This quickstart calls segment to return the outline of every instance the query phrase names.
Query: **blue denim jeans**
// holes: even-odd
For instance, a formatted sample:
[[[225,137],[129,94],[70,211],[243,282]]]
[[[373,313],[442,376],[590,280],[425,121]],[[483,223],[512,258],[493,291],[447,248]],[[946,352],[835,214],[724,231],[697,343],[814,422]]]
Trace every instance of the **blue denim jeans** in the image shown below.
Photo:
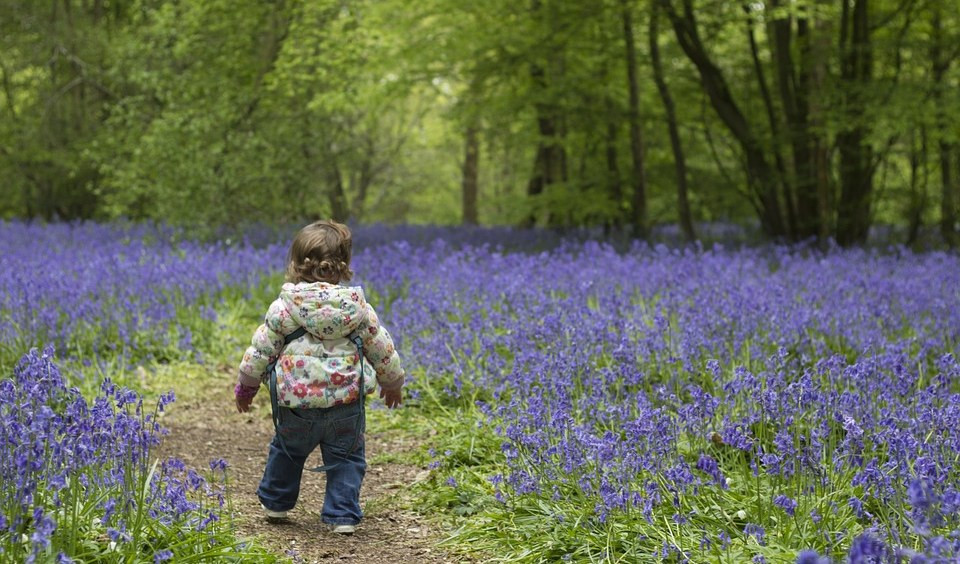
[[[271,443],[264,474],[257,492],[261,503],[270,510],[285,511],[293,508],[298,498],[302,474],[307,457],[319,446],[325,466],[333,466],[327,470],[325,496],[321,517],[323,522],[336,525],[345,524],[355,525],[361,521],[362,513],[359,502],[359,494],[366,467],[363,434],[366,421],[357,422],[361,415],[359,401],[323,409],[298,409],[280,408],[279,436],[282,436],[285,453],[276,435]],[[355,435],[359,427],[360,436]]]

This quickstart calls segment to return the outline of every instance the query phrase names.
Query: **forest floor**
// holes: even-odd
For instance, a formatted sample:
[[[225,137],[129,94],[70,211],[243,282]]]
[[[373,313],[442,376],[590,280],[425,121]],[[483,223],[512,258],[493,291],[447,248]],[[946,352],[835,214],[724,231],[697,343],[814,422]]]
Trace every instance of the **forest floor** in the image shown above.
[[[414,563],[464,562],[462,555],[451,555],[436,547],[441,531],[411,508],[410,487],[428,477],[429,470],[404,461],[404,456],[420,448],[423,443],[402,430],[390,428],[388,417],[379,417],[368,410],[366,441],[368,467],[360,495],[365,517],[355,534],[348,536],[334,534],[320,520],[325,481],[324,474],[305,472],[298,504],[285,524],[267,524],[255,492],[262,474],[273,430],[268,398],[258,396],[250,413],[237,413],[233,400],[231,370],[224,368],[220,378],[195,378],[187,383],[192,389],[178,392],[178,400],[167,408],[162,424],[170,430],[160,450],[162,456],[174,456],[197,468],[207,468],[211,460],[222,458],[228,462],[229,488],[239,536],[255,538],[262,545],[297,562]],[[318,450],[308,461],[308,466],[321,464]]]

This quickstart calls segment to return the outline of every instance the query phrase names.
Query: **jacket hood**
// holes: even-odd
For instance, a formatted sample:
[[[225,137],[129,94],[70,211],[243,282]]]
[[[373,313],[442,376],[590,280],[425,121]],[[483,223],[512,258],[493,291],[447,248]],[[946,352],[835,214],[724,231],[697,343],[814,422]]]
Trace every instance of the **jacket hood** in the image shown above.
[[[294,320],[317,338],[324,339],[343,338],[355,331],[366,318],[366,304],[362,289],[358,287],[341,286],[318,282],[312,283],[284,284],[279,297]]]

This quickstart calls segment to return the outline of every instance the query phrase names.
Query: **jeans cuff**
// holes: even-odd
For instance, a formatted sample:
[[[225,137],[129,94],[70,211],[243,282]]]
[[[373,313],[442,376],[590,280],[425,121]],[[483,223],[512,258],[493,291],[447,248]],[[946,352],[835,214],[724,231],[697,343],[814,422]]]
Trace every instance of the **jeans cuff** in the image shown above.
[[[268,510],[273,511],[289,511],[295,508],[295,504],[293,504],[288,507],[281,507],[277,504],[273,502],[269,502],[262,497],[258,495],[259,500],[261,505]]]
[[[358,525],[361,521],[348,518],[332,518],[322,517],[321,520],[324,523],[332,525]]]

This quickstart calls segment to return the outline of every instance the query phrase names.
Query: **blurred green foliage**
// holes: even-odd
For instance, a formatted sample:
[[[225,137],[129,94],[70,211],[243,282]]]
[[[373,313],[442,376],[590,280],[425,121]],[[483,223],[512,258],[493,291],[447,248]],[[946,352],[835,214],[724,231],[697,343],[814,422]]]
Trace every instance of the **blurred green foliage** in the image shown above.
[[[769,235],[798,239],[810,234],[831,235],[844,228],[850,163],[858,162],[867,177],[868,199],[851,199],[869,222],[908,225],[912,240],[922,226],[939,224],[944,235],[954,234],[960,191],[960,99],[956,95],[960,5],[918,0],[803,0],[750,3],[683,0],[490,0],[479,4],[454,0],[210,0],[202,2],[146,0],[0,0],[0,217],[81,218],[156,218],[175,223],[216,225],[248,220],[275,221],[327,216],[366,222],[457,223],[470,216],[463,198],[467,175],[476,174],[478,221],[489,224],[625,225],[635,221],[637,175],[646,180],[644,223],[678,222],[677,156],[668,137],[667,120],[675,120],[694,221],[762,221]],[[745,120],[750,142],[724,116],[697,60],[677,38],[692,28]],[[814,198],[803,178],[804,144],[816,144],[825,159],[817,220],[790,217],[813,214]],[[640,153],[635,148],[625,46],[632,41],[636,51]],[[654,79],[649,35],[658,43],[664,81],[676,110],[668,115]],[[765,184],[778,191],[782,228],[768,226],[771,204],[762,199]],[[747,150],[751,141],[776,180],[758,178]],[[477,167],[464,167],[470,130],[476,134]],[[867,26],[865,43],[850,35],[861,9]],[[555,151],[548,167],[540,161],[544,152]],[[539,174],[544,189],[533,188]]]

